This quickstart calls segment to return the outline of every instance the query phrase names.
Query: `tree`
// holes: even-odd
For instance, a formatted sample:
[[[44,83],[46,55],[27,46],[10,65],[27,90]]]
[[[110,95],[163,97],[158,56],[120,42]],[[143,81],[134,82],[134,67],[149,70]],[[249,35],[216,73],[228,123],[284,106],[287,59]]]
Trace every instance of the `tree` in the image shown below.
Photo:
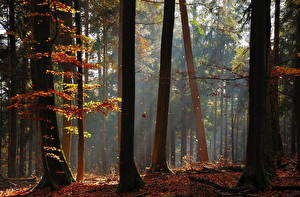
[[[16,59],[17,61],[16,51],[15,20],[15,1],[13,1],[15,0],[9,1],[9,32],[10,30],[9,39],[9,57],[10,79],[10,97],[11,97],[15,96],[16,92],[16,82],[15,75],[17,64]],[[17,147],[16,140],[17,136],[16,127],[17,123],[16,116],[16,110],[17,109],[13,108],[9,110],[9,144],[8,165],[8,177],[15,177],[16,175],[16,167]]]
[[[64,116],[63,117],[63,130],[62,145],[67,162],[70,163],[71,142],[71,136],[72,136],[66,128],[71,126],[71,121],[69,120]],[[72,26],[72,13],[68,12],[59,12],[59,18],[63,20],[63,24],[67,27],[71,28]],[[58,39],[59,44],[66,45],[64,46],[72,45],[72,40],[71,33],[67,31],[60,35]],[[64,72],[72,72],[73,68],[71,63],[62,63],[62,65]],[[63,80],[64,85],[62,90],[66,91],[67,87],[66,84],[71,84],[73,80],[69,77],[64,77]],[[61,0],[61,4],[62,3],[67,6],[71,6],[73,1],[69,0]],[[62,104],[71,105],[71,101],[66,99],[64,99]],[[71,55],[71,52],[66,54]]]
[[[78,70],[79,76],[77,80],[77,89],[78,95],[77,93],[78,98],[77,105],[78,105],[79,115],[77,124],[79,137],[78,140],[78,155],[77,176],[77,181],[81,181],[83,179],[84,173],[84,135],[83,114],[83,69],[81,64],[79,67],[78,65]],[[76,31],[77,38],[76,39],[76,43],[78,46],[82,46],[82,41],[80,37],[81,33],[81,18],[80,11],[79,0],[75,0],[74,3],[74,7],[77,11],[75,15]],[[79,51],[77,51],[77,58],[78,62],[83,63],[82,58],[82,53],[79,49]]]
[[[56,113],[47,107],[48,105],[55,106],[54,96],[49,97],[39,97],[38,102],[38,106],[40,106],[39,113],[40,127],[42,139],[42,158],[44,171],[44,175],[38,185],[33,189],[38,189],[47,187],[56,188],[60,185],[67,185],[74,181],[71,172],[65,159],[65,157],[60,144],[58,127],[57,126]],[[50,5],[42,0],[33,1],[34,13],[37,13],[34,18],[33,33],[33,37],[35,41],[35,54],[41,54],[41,58],[35,58],[32,67],[32,77],[34,82],[36,82],[35,87],[36,91],[47,91],[54,88],[53,85],[53,75],[46,75],[46,70],[52,70],[51,57],[51,38],[49,42],[50,34],[50,24],[51,18]]]
[[[120,152],[119,171],[120,181],[117,190],[117,192],[121,193],[131,191],[140,187],[144,184],[137,170],[134,160],[134,128],[135,94],[135,22],[136,4],[135,0],[121,0],[120,3],[121,9],[120,16],[122,23],[121,34],[122,40],[121,38],[122,45],[121,51],[122,63],[122,105],[121,120],[120,143]]]
[[[271,107],[272,123],[272,127],[274,138],[275,136],[274,143],[274,151],[279,154],[278,155],[278,156],[282,155],[283,148],[282,141],[280,133],[279,116],[279,111],[278,90],[278,77],[274,77],[274,78],[270,80],[271,95],[270,96]],[[277,66],[279,63],[279,45],[280,37],[279,39],[280,23],[280,0],[275,0],[275,11],[274,32],[274,37],[273,58],[273,64],[268,64],[272,67]]]
[[[190,33],[190,30],[188,24],[188,16],[186,6],[186,1],[184,0],[179,0],[182,26],[183,35],[185,52],[185,57],[187,64],[189,79],[190,86],[194,113],[196,122],[196,126],[197,132],[196,130],[197,137],[199,144],[199,148],[200,160],[203,161],[208,161],[208,157],[207,146],[206,142],[204,126],[202,118],[202,113],[199,93],[198,86],[197,82],[195,78],[195,68],[194,64]]]
[[[158,93],[157,114],[156,119],[156,123],[154,143],[152,154],[152,163],[150,169],[151,172],[171,172],[167,165],[166,160],[166,143],[168,120],[169,104],[171,76],[172,45],[174,22],[175,0],[169,0],[164,2],[164,10],[163,25],[161,42],[160,63],[159,86]]]
[[[298,75],[295,79],[295,102],[294,100],[295,106],[296,124],[297,142],[297,154],[298,158],[297,167],[300,172],[300,120],[300,102],[299,104],[300,96],[300,78]],[[299,5],[297,5],[296,8],[297,8],[296,25],[296,62],[297,68],[300,68],[300,58],[299,54],[300,50],[300,39],[299,35],[300,31],[300,14]]]
[[[251,9],[251,21],[250,44],[250,62],[249,85],[249,124],[246,159],[246,166],[243,174],[239,182],[239,185],[249,184],[261,189],[266,187],[269,183],[266,173],[264,155],[264,146],[265,142],[264,139],[271,136],[266,136],[269,125],[267,119],[268,119],[267,108],[268,74],[267,70],[268,66],[268,57],[270,34],[270,0],[252,0]]]

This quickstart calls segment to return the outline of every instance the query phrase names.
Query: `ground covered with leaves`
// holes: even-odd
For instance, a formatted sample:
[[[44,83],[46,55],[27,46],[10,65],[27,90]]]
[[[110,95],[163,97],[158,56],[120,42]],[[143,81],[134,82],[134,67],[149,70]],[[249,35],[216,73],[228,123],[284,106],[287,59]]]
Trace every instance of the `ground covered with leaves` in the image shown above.
[[[74,183],[66,187],[62,187],[55,191],[48,189],[41,190],[33,193],[28,191],[35,183],[25,185],[21,183],[14,185],[10,188],[0,191],[0,196],[14,196],[53,197],[78,196],[82,197],[87,196],[133,196],[137,197],[148,196],[163,196],[167,197],[184,196],[209,196],[207,197],[219,196],[300,196],[300,173],[295,169],[296,163],[295,159],[288,158],[284,160],[279,167],[271,185],[264,191],[257,191],[253,188],[237,188],[235,187],[242,173],[242,165],[219,162],[215,163],[197,164],[180,169],[174,169],[174,174],[146,174],[142,175],[146,184],[140,189],[136,191],[120,195],[115,193],[118,181],[117,176],[96,176],[90,175],[82,182],[78,183]]]

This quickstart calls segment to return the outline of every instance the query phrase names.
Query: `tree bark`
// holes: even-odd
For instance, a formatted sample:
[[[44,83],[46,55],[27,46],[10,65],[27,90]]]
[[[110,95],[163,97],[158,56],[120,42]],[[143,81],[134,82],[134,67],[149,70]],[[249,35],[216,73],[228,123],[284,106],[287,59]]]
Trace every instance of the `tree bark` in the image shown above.
[[[208,161],[208,154],[206,141],[205,132],[204,126],[202,118],[202,112],[201,108],[199,91],[197,82],[195,78],[196,74],[195,73],[195,68],[193,60],[193,54],[192,50],[190,32],[188,20],[188,16],[186,6],[186,1],[184,0],[179,0],[181,17],[183,36],[185,51],[185,57],[187,64],[190,85],[192,98],[193,107],[196,123],[196,135],[198,140],[199,146],[200,161]]]
[[[84,139],[84,135],[83,114],[83,70],[82,66],[79,66],[78,69],[79,76],[77,80],[77,96],[78,100],[77,102],[79,113],[78,115],[81,116],[77,119],[78,135],[78,154],[77,173],[77,181],[79,181],[83,180],[84,172],[84,156],[85,150]],[[81,30],[81,17],[80,12],[76,12],[75,16],[76,30],[76,34],[77,36],[81,35],[82,31]],[[80,9],[79,0],[75,0],[74,2],[74,6],[75,10],[80,11]],[[82,52],[78,50],[77,55],[77,60],[82,63],[83,63],[82,58]],[[76,38],[76,43],[78,46],[82,46],[82,41],[80,38]]]
[[[164,10],[163,25],[161,45],[160,73],[159,78],[159,82],[158,99],[157,108],[156,125],[155,132],[154,145],[152,153],[152,162],[151,166],[150,171],[155,172],[171,172],[167,165],[166,158],[166,142],[168,121],[169,103],[170,91],[170,87],[171,79],[170,81],[171,70],[172,50],[173,28],[174,28],[175,0],[169,0],[164,2]]]
[[[273,134],[275,139],[274,140],[274,148],[275,154],[280,157],[283,153],[283,147],[282,140],[280,132],[279,119],[279,113],[278,82],[278,77],[273,77],[270,81],[271,95],[270,95],[272,126]],[[280,0],[275,0],[275,11],[274,32],[274,37],[273,58],[273,64],[274,65],[270,64],[271,67],[278,66],[279,62],[279,44],[280,18]]]
[[[119,184],[117,190],[118,193],[122,193],[134,190],[142,186],[143,182],[137,170],[134,160],[134,129],[135,107],[135,23],[136,3],[135,1],[121,0],[120,3],[121,8],[120,17],[122,21],[121,35],[122,39],[121,42],[122,50],[121,48],[122,64],[122,104],[121,121],[120,144],[120,152],[119,173],[120,179]]]
[[[250,62],[249,85],[249,126],[247,146],[246,165],[244,172],[239,182],[239,185],[244,185],[249,184],[261,189],[266,187],[270,183],[266,175],[264,164],[264,138],[267,138],[265,130],[268,129],[267,120],[267,94],[268,74],[267,70],[268,64],[268,58],[270,34],[270,0],[252,0],[250,44]]]
[[[67,127],[71,126],[72,124],[70,120],[68,120],[64,115],[63,118],[63,131],[62,144],[63,150],[65,154],[67,162],[70,164],[71,141],[71,135],[68,130],[64,129]],[[71,45],[72,45],[72,40],[71,33],[69,32],[64,32],[64,34],[60,35],[58,39],[58,43],[66,46]],[[68,12],[59,12],[59,17],[63,20],[63,24],[67,27],[72,28],[72,14]],[[68,63],[62,63],[63,71],[66,72],[71,72],[73,71],[72,64]],[[63,86],[63,90],[64,92],[67,88],[65,84],[70,84],[72,83],[72,79],[68,77],[64,77],[63,80],[64,85]],[[72,1],[70,0],[61,0],[61,4],[62,3],[68,6],[72,6]],[[64,105],[71,105],[71,101],[64,99],[63,102]],[[67,52],[65,52],[69,55],[71,55],[71,53]]]
[[[296,124],[297,142],[297,155],[298,159],[297,166],[298,171],[300,171],[300,102],[299,104],[300,98],[300,77],[298,76],[296,77],[295,78],[295,98],[294,96],[295,102],[294,100],[295,106]],[[294,52],[299,53],[300,51],[300,36],[299,38],[300,30],[300,5],[296,6],[296,7],[298,11],[297,13],[296,24],[296,51]],[[296,68],[300,69],[300,59],[299,55],[295,54],[296,58],[296,63],[295,61]]]
[[[40,126],[42,141],[41,147],[42,149],[42,158],[44,170],[44,174],[42,179],[34,189],[40,189],[46,187],[50,187],[54,189],[61,185],[67,185],[74,181],[70,170],[68,166],[60,143],[56,117],[56,113],[46,106],[55,106],[54,96],[51,97],[40,97],[38,101],[39,106],[44,106],[39,109]],[[35,41],[35,53],[48,54],[48,56],[45,55],[40,58],[34,59],[33,71],[32,76],[36,82],[36,91],[47,91],[54,88],[53,80],[53,76],[46,74],[46,70],[52,70],[51,57],[51,43],[49,42],[50,32],[50,16],[46,15],[50,12],[49,4],[44,4],[44,0],[37,0],[33,2],[34,8],[34,12],[38,14],[34,17],[33,36]]]
[[[10,91],[9,96],[12,97],[16,95],[16,82],[17,80],[15,79],[17,63],[16,60],[17,60],[16,51],[16,38],[14,32],[15,34],[15,0],[11,0],[8,5],[9,7],[9,31],[13,33],[8,35],[9,39],[9,57],[10,79]],[[15,108],[11,108],[9,111],[9,137],[8,148],[9,146],[8,153],[8,177],[12,177],[10,178],[16,177],[16,170],[17,146],[16,141],[17,143],[17,126],[16,128],[17,123],[16,110]]]

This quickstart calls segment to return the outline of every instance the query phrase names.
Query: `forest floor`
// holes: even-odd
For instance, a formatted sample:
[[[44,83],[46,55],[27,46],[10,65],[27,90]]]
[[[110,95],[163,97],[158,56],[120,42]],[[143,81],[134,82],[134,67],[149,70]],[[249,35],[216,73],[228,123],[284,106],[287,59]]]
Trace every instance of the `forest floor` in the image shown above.
[[[200,164],[192,164],[180,169],[174,169],[174,174],[153,174],[142,175],[145,185],[140,189],[136,191],[120,195],[115,193],[118,181],[117,175],[103,176],[96,176],[90,175],[82,182],[78,183],[74,183],[68,186],[62,187],[55,191],[51,191],[47,189],[42,190],[32,193],[27,192],[35,183],[25,185],[21,183],[5,190],[0,191],[0,196],[22,196],[45,197],[57,197],[76,196],[80,197],[101,196],[133,196],[137,197],[150,196],[159,196],[172,197],[181,196],[185,197],[192,196],[202,196],[206,197],[223,196],[294,196],[300,196],[300,173],[295,170],[296,158],[286,158],[281,163],[280,167],[277,171],[271,185],[265,191],[256,191],[251,188],[235,188],[236,185],[242,173],[242,165],[221,162]]]

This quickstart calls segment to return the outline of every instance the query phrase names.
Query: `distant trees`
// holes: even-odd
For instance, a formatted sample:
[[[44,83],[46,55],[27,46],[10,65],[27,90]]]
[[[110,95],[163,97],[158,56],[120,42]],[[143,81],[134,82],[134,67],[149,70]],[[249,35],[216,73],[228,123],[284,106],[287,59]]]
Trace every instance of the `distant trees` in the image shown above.
[[[155,172],[171,172],[167,165],[166,158],[166,149],[167,129],[168,123],[169,101],[170,93],[171,75],[172,53],[173,27],[174,28],[175,2],[175,0],[168,0],[164,2],[164,10],[163,25],[161,42],[160,61],[159,87],[158,92],[158,96],[157,111],[155,132],[154,143],[150,171]]]

